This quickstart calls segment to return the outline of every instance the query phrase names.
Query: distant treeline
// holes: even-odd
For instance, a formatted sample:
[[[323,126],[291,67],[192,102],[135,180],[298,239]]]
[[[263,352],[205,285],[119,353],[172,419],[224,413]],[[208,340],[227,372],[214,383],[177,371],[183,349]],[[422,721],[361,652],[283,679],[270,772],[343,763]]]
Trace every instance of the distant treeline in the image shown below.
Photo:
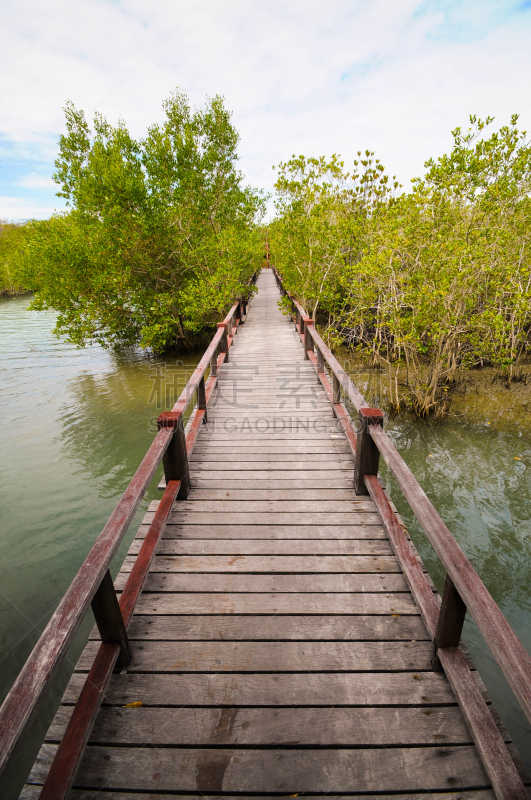
[[[531,324],[531,149],[514,116],[509,124],[487,138],[485,128],[493,122],[471,118],[471,126],[465,133],[459,128],[453,131],[454,145],[450,154],[427,161],[425,175],[413,181],[410,192],[402,192],[396,180],[389,180],[381,163],[368,151],[359,155],[349,173],[339,158],[294,157],[278,166],[276,218],[269,228],[272,255],[289,288],[322,327],[329,342],[347,344],[367,360],[388,370],[391,402],[396,409],[405,404],[420,416],[442,413],[460,370],[488,364],[505,369],[509,380],[518,374],[517,367],[529,356]]]

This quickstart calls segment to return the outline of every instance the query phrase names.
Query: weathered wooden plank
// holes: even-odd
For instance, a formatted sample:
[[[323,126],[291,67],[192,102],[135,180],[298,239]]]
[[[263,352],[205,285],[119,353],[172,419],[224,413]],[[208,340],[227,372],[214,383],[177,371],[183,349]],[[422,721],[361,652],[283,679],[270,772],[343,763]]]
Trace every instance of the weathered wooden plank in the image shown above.
[[[174,520],[176,515],[181,515],[191,512],[205,513],[209,512],[220,513],[284,513],[301,515],[302,513],[311,514],[317,513],[326,514],[357,514],[361,512],[376,513],[376,508],[373,502],[369,500],[322,500],[318,499],[310,500],[240,500],[227,498],[219,500],[181,500],[174,503],[170,517],[170,522]]]
[[[302,681],[298,673],[233,674],[211,673],[155,674],[116,673],[112,675],[105,694],[104,705],[121,705],[140,700],[146,706],[246,706],[250,707],[263,706],[368,706],[409,705],[422,706],[455,705],[455,697],[443,673],[405,671],[401,672],[345,673],[305,673]],[[68,704],[75,703],[86,676],[80,673],[73,673],[62,701]]]
[[[231,387],[224,397],[226,401],[211,410],[212,423],[229,419],[234,424],[240,424],[246,420],[254,421],[277,420],[276,428],[280,428],[278,420],[283,420],[288,416],[308,417],[312,419],[326,420],[331,421],[333,417],[330,404],[317,397],[308,400],[289,398],[262,397],[252,394],[233,399],[234,393]]]
[[[332,486],[330,487],[352,486],[353,477],[353,470],[306,470],[298,466],[292,470],[266,469],[250,469],[226,470],[217,469],[191,470],[192,486],[198,487],[206,484],[200,482],[202,478],[207,480],[207,485],[212,485],[212,481],[223,480],[225,486],[229,480],[232,487],[237,480],[253,481],[262,483],[266,480],[281,481],[284,486],[295,486],[294,481],[301,482],[304,488]]]
[[[228,489],[204,488],[193,488],[190,492],[188,500],[200,501],[209,500],[235,500],[242,501],[255,500],[298,501],[307,500],[338,501],[346,500],[350,502],[367,499],[353,495],[352,489],[334,489],[328,488],[320,490],[318,495],[314,489],[287,489],[255,488],[249,489],[236,487]]]
[[[267,444],[287,445],[291,443],[303,445],[309,442],[313,444],[321,443],[341,443],[345,444],[347,440],[343,432],[339,430],[336,426],[332,426],[325,430],[307,430],[300,422],[296,431],[293,423],[293,430],[273,431],[268,431],[267,434],[249,430],[237,430],[237,437],[238,446],[263,446]],[[235,442],[235,433],[214,429],[209,422],[198,436],[197,441],[199,447],[202,443],[212,447],[217,444],[227,446]]]
[[[394,555],[390,543],[384,540],[355,539],[351,540],[344,539],[338,540],[313,540],[307,541],[300,539],[291,540],[285,539],[264,540],[228,539],[191,539],[183,540],[166,538],[160,542],[158,549],[158,555],[300,555]],[[138,553],[142,545],[143,539],[134,539],[127,554],[134,555]]]
[[[131,672],[291,672],[363,671],[368,672],[410,670],[425,671],[430,669],[432,647],[430,642],[410,642],[404,641],[374,642],[265,642],[261,641],[245,642],[170,642],[150,641],[148,645],[132,643],[133,659],[126,671]],[[98,646],[97,642],[89,642],[76,666],[76,671],[86,671],[90,666]]]
[[[280,556],[268,555],[256,556],[234,555],[206,555],[168,556],[162,555],[157,557],[157,568],[158,572],[207,573],[253,573],[257,574],[330,573],[400,573],[397,557],[384,555],[336,556]],[[136,555],[125,557],[123,571],[130,571],[135,564]]]
[[[386,539],[382,524],[366,524],[360,525],[354,524],[338,526],[318,525],[228,525],[224,524],[207,526],[181,523],[177,524],[170,523],[166,526],[163,537],[181,539],[198,538],[202,539],[213,538],[277,539],[353,539]],[[136,538],[143,538],[149,524],[141,524]],[[148,523],[151,517],[145,517]]]
[[[231,409],[236,411],[253,403],[257,397],[263,398],[284,408],[288,407],[298,408],[302,405],[313,402],[325,408],[327,399],[326,393],[316,380],[316,376],[307,371],[300,375],[299,387],[294,391],[295,387],[289,387],[286,392],[285,383],[295,383],[287,380],[274,369],[269,369],[261,376],[252,375],[241,370],[239,374],[230,375],[226,373],[219,376],[217,388],[212,400],[213,409]],[[300,372],[300,367],[295,368]]]
[[[271,489],[309,489],[316,491],[329,488],[334,489],[347,489],[352,487],[353,477],[353,472],[342,472],[340,477],[331,477],[329,472],[328,477],[315,480],[293,478],[290,473],[286,473],[283,479],[266,477],[268,478],[257,479],[245,477],[234,478],[233,474],[225,472],[222,477],[205,477],[206,473],[202,475],[194,475],[193,484],[194,488],[232,489],[243,488],[251,489],[258,486]],[[159,488],[164,489],[164,483],[160,482]]]
[[[198,464],[223,462],[239,463],[246,462],[265,464],[266,462],[285,464],[304,462],[310,464],[337,464],[339,469],[343,469],[354,466],[354,461],[351,453],[323,452],[318,453],[304,452],[285,452],[277,453],[264,451],[260,452],[243,452],[238,448],[234,448],[231,456],[225,452],[220,453],[210,449],[206,452],[198,453],[194,450],[190,460],[191,468],[198,468]]]
[[[336,572],[341,573],[384,572],[400,572],[396,556],[247,556],[236,555],[232,556],[158,556],[159,572],[163,567],[164,558],[181,572],[214,572],[295,573],[325,573]]]
[[[312,512],[308,513],[302,512],[295,517],[290,512],[226,512],[220,509],[219,512],[204,512],[191,510],[183,511],[173,511],[170,517],[170,524],[182,524],[188,522],[192,524],[211,525],[221,524],[238,525],[266,524],[287,525],[293,524],[310,525],[330,525],[328,526],[355,524],[382,524],[379,515],[367,512],[329,513]]]
[[[450,792],[440,793],[424,792],[420,794],[393,794],[393,800],[495,800],[495,795],[493,791],[488,790],[466,791],[466,797],[460,792]],[[142,794],[126,792],[107,792],[99,790],[96,799],[93,790],[70,790],[70,800],[146,800],[146,795]],[[40,785],[25,785],[19,800],[37,800],[40,792]],[[342,800],[389,800],[389,795],[349,795],[341,794]],[[271,795],[230,795],[224,794],[224,800],[270,800]],[[154,792],[150,791],[149,800],[159,797],[163,800],[180,800],[181,795]],[[198,794],[188,794],[188,797],[200,797],[204,800],[219,800],[219,795],[213,796],[202,792]],[[323,795],[312,795],[305,793],[304,800],[322,800]]]
[[[221,410],[245,413],[246,409],[253,408],[262,403],[278,408],[299,410],[305,406],[330,409],[330,404],[324,390],[309,373],[301,377],[301,385],[299,391],[289,394],[279,385],[285,383],[284,378],[270,372],[260,378],[249,375],[220,376],[216,392],[212,401],[213,411]]]
[[[472,738],[457,706],[446,707],[366,708],[311,708],[253,709],[233,707],[213,709],[195,708],[102,708],[89,743],[105,745],[118,744],[122,745],[179,746],[303,746],[357,746],[471,744]],[[60,741],[72,712],[72,705],[59,708],[44,740],[51,743]]]
[[[276,412],[268,410],[244,410],[243,417],[237,409],[226,410],[211,413],[211,423],[216,430],[220,429],[229,432],[238,433],[240,428],[247,428],[258,433],[266,434],[270,431],[282,431],[287,430],[291,431],[296,424],[298,428],[310,431],[320,429],[328,429],[333,423],[335,418],[331,410],[328,412],[316,410],[295,409],[291,410],[282,409]],[[293,418],[297,418],[297,424]]]
[[[243,372],[248,373],[254,382],[259,382],[261,375],[276,376],[283,380],[287,376],[292,378],[294,370],[298,378],[305,376],[315,379],[315,372],[310,364],[304,358],[300,347],[296,341],[292,341],[292,330],[285,336],[276,323],[268,327],[275,331],[274,346],[276,350],[272,353],[267,351],[260,347],[255,347],[250,336],[250,330],[246,329],[246,338],[245,343],[235,341],[231,353],[231,359],[236,359],[228,363],[220,373],[218,385],[223,381],[231,382],[239,374]],[[265,385],[274,387],[274,383],[268,380]],[[286,353],[282,352],[286,349]]]
[[[469,746],[372,749],[242,749],[138,748],[96,746],[87,749],[75,783],[79,787],[176,791],[265,791],[274,792],[331,791],[342,792],[352,790],[353,785],[360,791],[412,791],[488,787],[488,779],[474,748]]]
[[[354,614],[358,615],[395,614],[418,614],[418,608],[408,593],[311,593],[225,593],[176,593],[144,594],[139,600],[136,613],[147,614],[283,614]]]
[[[143,588],[145,592],[207,592],[297,593],[311,593],[408,592],[407,584],[402,574],[397,573],[373,574],[303,574],[277,575],[192,573],[170,573],[166,570],[159,573],[156,560]],[[115,579],[115,588],[121,590],[127,577],[127,572],[123,571]]]
[[[305,407],[319,410],[323,409],[330,410],[330,404],[325,392],[309,374],[309,380],[304,380],[300,391],[293,394],[288,394],[284,391],[279,389],[278,383],[284,383],[283,378],[278,381],[274,375],[266,376],[259,380],[249,380],[250,376],[241,375],[227,378],[218,378],[218,388],[209,407],[215,412],[224,411],[243,414],[248,410],[253,410],[261,406],[284,410],[288,409],[299,411]]]
[[[428,641],[429,637],[420,617],[411,615],[331,616],[254,616],[252,615],[192,615],[152,616],[136,615],[129,625],[128,632],[130,640],[162,640],[169,641],[192,640],[250,641],[254,640],[275,641],[293,640],[312,641],[382,641],[401,640]],[[93,630],[90,639],[97,640],[97,631]]]
[[[190,466],[191,474],[209,472],[249,472],[253,473],[262,472],[267,472],[271,473],[293,471],[293,472],[304,471],[305,474],[314,472],[321,473],[330,471],[335,472],[350,471],[354,468],[349,461],[332,460],[328,462],[324,460],[315,462],[310,466],[315,466],[315,469],[307,469],[307,461],[302,459],[287,462],[283,460],[269,462],[256,459],[250,462],[242,461],[234,458],[229,461],[210,461],[204,460],[192,462]]]
[[[262,441],[254,444],[242,444],[237,440],[237,449],[238,455],[247,454],[285,454],[289,453],[298,454],[352,454],[347,444],[337,443],[333,440],[325,441],[321,444],[314,444],[310,438],[308,441],[298,442],[281,441],[275,442]],[[212,442],[207,444],[203,442],[200,446],[196,445],[193,452],[195,457],[204,455],[208,456],[218,454],[223,454],[228,458],[233,456],[235,448],[234,443]]]

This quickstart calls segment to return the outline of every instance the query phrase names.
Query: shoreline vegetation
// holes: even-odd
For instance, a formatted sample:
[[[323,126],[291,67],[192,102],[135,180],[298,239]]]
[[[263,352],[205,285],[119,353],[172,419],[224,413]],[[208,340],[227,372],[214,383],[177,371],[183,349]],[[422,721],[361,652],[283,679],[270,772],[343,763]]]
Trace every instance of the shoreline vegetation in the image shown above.
[[[277,167],[274,220],[264,225],[266,195],[245,185],[237,168],[239,136],[220,97],[208,100],[202,109],[192,109],[185,95],[177,91],[164,103],[165,121],[149,128],[145,139],[134,140],[122,121],[115,128],[97,113],[90,127],[81,110],[66,104],[66,133],[60,137],[55,179],[68,208],[46,220],[22,224],[0,223],[0,296],[35,292],[30,308],[58,311],[55,332],[80,347],[91,342],[114,348],[138,346],[157,352],[193,349],[246,287],[247,280],[263,257],[263,241],[268,236],[272,259],[290,290],[310,313],[329,346],[380,377],[382,400],[391,412],[407,411],[420,418],[442,419],[457,412],[469,384],[487,395],[504,384],[526,400],[531,379],[531,150],[514,114],[509,124],[491,134],[492,119],[471,118],[468,130],[454,129],[452,152],[426,162],[424,174],[405,192],[371,151],[360,152],[349,172],[340,158],[294,156]]]
[[[347,346],[369,367],[379,366],[388,373],[388,404],[393,411],[409,410],[419,417],[444,417],[465,373],[484,367],[496,368],[510,383],[527,379],[531,342],[531,148],[513,115],[510,124],[487,136],[492,119],[483,121],[472,117],[468,131],[454,129],[452,152],[427,162],[425,176],[413,180],[411,190],[405,193],[369,150],[359,154],[350,173],[339,158],[294,157],[278,166],[276,217],[269,227],[272,258],[287,286],[312,316],[330,346]]]
[[[0,220],[0,297],[7,296],[15,296],[32,292],[20,274],[20,265],[25,234],[25,225]]]
[[[423,420],[437,425],[445,420],[459,420],[466,424],[490,427],[494,430],[531,433],[531,363],[523,366],[516,379],[509,381],[507,370],[485,365],[478,368],[460,371],[452,388],[451,395],[447,398],[444,414],[426,416]],[[413,420],[419,418],[407,405],[408,386],[405,382],[398,383],[399,398],[401,402],[401,410],[397,411],[391,404],[390,378],[388,368],[379,364],[369,367],[359,355],[346,347],[342,346],[336,348],[336,356],[370,406],[380,407],[392,416],[408,417]],[[395,397],[394,376],[391,377]]]

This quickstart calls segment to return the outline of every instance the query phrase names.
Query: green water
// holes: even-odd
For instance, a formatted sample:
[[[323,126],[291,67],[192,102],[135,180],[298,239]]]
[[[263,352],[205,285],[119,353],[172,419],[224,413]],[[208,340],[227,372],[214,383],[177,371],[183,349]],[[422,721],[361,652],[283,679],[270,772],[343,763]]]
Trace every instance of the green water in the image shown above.
[[[0,536],[2,557],[0,567],[0,702],[4,697],[153,439],[153,423],[162,409],[171,407],[200,357],[191,356],[180,360],[154,357],[133,352],[118,356],[95,346],[80,350],[59,340],[51,333],[56,315],[27,311],[28,296],[0,300]],[[17,788],[33,764],[34,757],[93,622],[89,614],[31,731],[24,749],[0,792],[1,799],[18,797]],[[158,496],[156,485],[162,473],[160,467],[114,561],[113,572],[117,572],[149,501]]]
[[[163,408],[170,408],[199,358],[167,359],[132,352],[118,356],[95,346],[80,351],[53,336],[54,313],[27,312],[28,298],[0,299],[0,535],[3,555],[0,567],[0,701],[4,696],[153,439],[153,422]],[[503,425],[499,413],[491,424],[483,414],[450,420],[442,425],[424,425],[403,416],[385,421],[398,448],[451,529],[526,647],[531,650],[531,430],[515,415]],[[531,770],[531,736],[529,727],[473,624],[466,621],[465,640],[496,705]],[[93,621],[87,617],[3,789],[1,799],[18,798],[18,788],[28,771]],[[440,589],[445,577],[436,558],[391,479],[390,492],[412,534],[427,567]],[[115,559],[114,572],[118,569],[149,500],[157,497],[158,473]],[[350,370],[371,404],[382,400],[378,378]]]

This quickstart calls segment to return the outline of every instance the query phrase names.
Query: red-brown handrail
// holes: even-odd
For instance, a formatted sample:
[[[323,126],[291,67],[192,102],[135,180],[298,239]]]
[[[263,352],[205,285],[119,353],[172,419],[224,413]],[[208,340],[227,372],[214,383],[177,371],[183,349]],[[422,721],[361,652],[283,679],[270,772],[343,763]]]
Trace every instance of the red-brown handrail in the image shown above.
[[[457,542],[389,438],[382,428],[370,425],[369,433],[390,469],[418,521],[426,534],[463,602],[469,611],[516,696],[527,718],[531,721],[531,657],[527,652]]]
[[[3,774],[34,718],[39,702],[57,671],[88,609],[92,605],[103,642],[86,684],[64,738],[65,744],[50,771],[52,776],[40,795],[58,800],[66,795],[99,704],[104,686],[118,659],[131,659],[125,628],[131,616],[172,503],[187,478],[187,461],[202,423],[206,420],[206,406],[216,383],[219,368],[226,361],[235,330],[245,315],[248,300],[244,299],[236,302],[224,319],[173,408],[171,424],[166,424],[163,418],[156,437],[108,521],[73,580],[18,676],[0,709],[0,776]],[[161,460],[165,460],[166,488],[158,513],[150,528],[149,540],[130,577],[118,603],[108,570],[114,556]],[[183,414],[196,394],[198,410],[184,439]],[[176,459],[170,451],[177,450],[184,442],[184,453],[177,452],[177,459],[185,462],[183,482],[170,474],[176,467]],[[205,373],[210,366],[211,376],[205,386]],[[248,283],[256,280],[256,272]]]
[[[444,522],[383,429],[383,416],[380,410],[370,408],[317,332],[305,310],[285,288],[279,272],[273,268],[279,291],[290,300],[294,321],[305,349],[305,356],[312,361],[319,377],[331,400],[338,420],[343,427],[355,458],[354,485],[358,493],[370,494],[381,516],[392,544],[434,644],[434,668],[443,668],[453,688],[497,796],[506,800],[529,797],[504,743],[458,648],[466,610],[471,614],[527,717],[531,722],[531,658]],[[401,524],[377,478],[380,453],[385,460],[409,504],[444,566],[447,574],[442,603],[439,607],[403,531]],[[355,428],[341,403],[341,388],[359,413]],[[332,374],[332,384],[323,368],[325,360]]]

